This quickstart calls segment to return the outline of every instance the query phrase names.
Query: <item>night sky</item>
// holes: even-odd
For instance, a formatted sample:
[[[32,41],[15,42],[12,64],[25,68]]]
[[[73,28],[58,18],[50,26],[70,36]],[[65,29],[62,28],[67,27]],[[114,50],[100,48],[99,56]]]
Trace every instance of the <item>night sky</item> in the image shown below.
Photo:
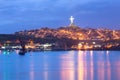
[[[70,24],[69,17],[72,16],[76,19],[75,20],[74,23],[79,26],[83,28],[89,28],[87,27],[94,28],[101,28],[116,29],[120,29],[120,0],[0,0],[0,34],[4,34],[13,33],[17,31],[34,29],[38,29],[42,27],[57,28],[62,26],[66,26]]]

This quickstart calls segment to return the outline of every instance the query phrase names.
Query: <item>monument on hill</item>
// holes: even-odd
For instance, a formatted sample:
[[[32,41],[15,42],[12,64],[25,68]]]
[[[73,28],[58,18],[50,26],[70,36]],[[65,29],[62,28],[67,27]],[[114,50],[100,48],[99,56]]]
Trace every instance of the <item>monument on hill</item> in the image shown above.
[[[69,27],[76,27],[75,23],[74,25],[74,19],[76,19],[72,16],[68,19],[70,20],[70,24]]]
[[[73,25],[74,21],[74,17],[72,15],[70,18],[70,26]]]

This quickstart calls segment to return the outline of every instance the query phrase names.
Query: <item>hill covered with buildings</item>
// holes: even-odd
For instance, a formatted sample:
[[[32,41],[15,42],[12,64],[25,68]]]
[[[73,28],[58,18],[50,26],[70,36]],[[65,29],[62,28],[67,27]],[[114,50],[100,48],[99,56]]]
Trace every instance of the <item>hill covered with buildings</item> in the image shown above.
[[[34,37],[37,38],[52,38],[50,39],[55,38],[59,38],[57,39],[65,38],[75,40],[113,40],[120,39],[120,30],[116,30],[102,29],[97,29],[87,28],[83,29],[79,27],[75,26],[69,26],[67,27],[61,27],[57,29],[45,28],[38,29],[32,30],[28,30],[16,32],[15,35],[28,36]]]
[[[35,48],[37,45],[37,48],[39,43],[39,47],[40,49],[40,45],[46,44],[50,44],[52,49],[103,49],[115,49],[119,50],[120,48],[120,30],[101,29],[84,28],[81,28],[77,26],[73,25],[70,26],[62,27],[55,29],[45,27],[45,28],[30,30],[26,30],[13,33],[15,34],[4,35],[6,34],[1,34],[0,37],[0,44],[3,45],[20,45],[20,41],[22,40],[28,47],[29,48]]]
[[[60,47],[65,48],[65,47],[72,48],[78,48],[78,44],[80,49],[89,48],[94,48],[92,47],[101,48],[111,48],[117,46],[117,48],[120,44],[120,30],[116,30],[104,29],[99,29],[85,28],[81,28],[77,26],[72,25],[72,26],[61,27],[56,29],[46,28],[37,29],[33,30],[27,30],[23,31],[15,32],[15,35],[24,36],[28,36],[32,38],[35,43],[43,43],[41,44],[48,43],[54,43]]]

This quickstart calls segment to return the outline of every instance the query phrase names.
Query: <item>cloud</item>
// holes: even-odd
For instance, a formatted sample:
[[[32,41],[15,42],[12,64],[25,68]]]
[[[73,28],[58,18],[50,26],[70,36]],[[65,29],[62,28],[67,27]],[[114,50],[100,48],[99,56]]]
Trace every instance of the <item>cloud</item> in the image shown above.
[[[24,11],[25,10],[41,10],[48,9],[59,8],[63,7],[66,8],[73,8],[78,5],[82,5],[86,3],[93,2],[96,0],[51,0],[53,1],[49,0],[8,0],[10,1],[6,0],[1,0],[0,3],[1,1],[0,6],[0,8],[4,8],[5,9],[10,8],[8,9],[13,8],[15,7],[19,9],[18,10]]]

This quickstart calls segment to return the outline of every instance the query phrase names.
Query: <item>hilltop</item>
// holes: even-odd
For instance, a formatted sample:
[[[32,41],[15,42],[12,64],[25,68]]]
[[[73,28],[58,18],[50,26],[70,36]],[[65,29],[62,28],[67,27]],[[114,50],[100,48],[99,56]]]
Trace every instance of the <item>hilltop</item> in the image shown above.
[[[120,30],[114,30],[104,29],[100,29],[84,28],[84,29],[79,27],[73,26],[71,27],[62,27],[55,29],[48,28],[44,28],[32,30],[28,30],[16,32],[15,31],[15,35],[28,36],[34,37],[35,38],[54,39],[61,39],[63,38],[75,40],[113,40],[120,39]]]

